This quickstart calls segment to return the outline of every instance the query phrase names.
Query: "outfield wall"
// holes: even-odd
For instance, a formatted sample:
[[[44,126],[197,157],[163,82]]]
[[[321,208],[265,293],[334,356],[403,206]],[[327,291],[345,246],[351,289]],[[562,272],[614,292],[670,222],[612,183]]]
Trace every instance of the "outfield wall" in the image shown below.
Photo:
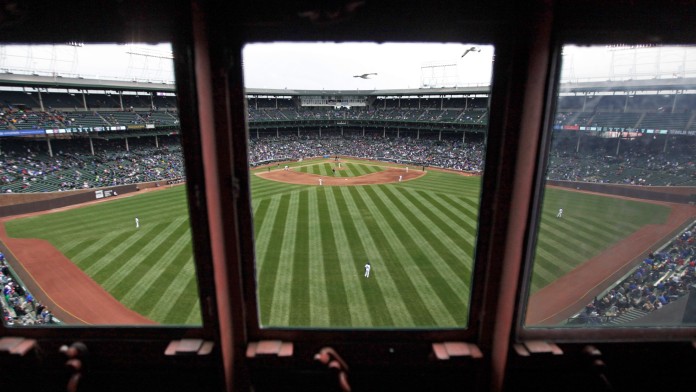
[[[53,192],[20,193],[2,193],[0,196],[0,207],[42,201],[65,197],[67,195],[73,195],[81,193],[92,193],[95,189],[90,188],[88,189],[82,189],[69,191]]]
[[[682,187],[676,186],[672,187],[666,186],[645,186],[614,184],[608,184],[567,181],[547,180],[547,184],[564,188],[580,190],[633,198],[685,204],[693,203],[696,199],[696,187]]]
[[[59,197],[55,197],[34,201],[11,205],[0,206],[0,217],[39,212],[92,201],[103,198],[124,194],[135,192],[140,189],[137,185],[133,184],[114,187],[91,189],[87,192],[77,191],[79,192],[59,192]]]
[[[16,194],[2,194],[0,198],[0,218],[3,217],[49,210],[92,201],[103,198],[131,193],[144,189],[177,184],[185,182],[183,178],[166,180],[110,187],[83,189],[71,191],[38,193]],[[99,197],[96,192],[102,192]]]

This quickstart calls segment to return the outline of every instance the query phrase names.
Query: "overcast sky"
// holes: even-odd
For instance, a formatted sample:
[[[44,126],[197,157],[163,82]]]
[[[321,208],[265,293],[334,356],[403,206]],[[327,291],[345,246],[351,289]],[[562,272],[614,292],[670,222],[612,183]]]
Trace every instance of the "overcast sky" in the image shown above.
[[[54,73],[66,76],[81,76],[85,78],[96,78],[126,80],[135,79],[154,82],[173,81],[173,67],[170,44],[151,45],[139,44],[118,45],[114,44],[103,45],[93,44],[86,44],[82,46],[50,45],[36,45],[32,46],[16,45],[0,46],[0,72],[7,70],[29,73],[34,72],[44,76]]]
[[[454,44],[400,44],[350,43],[336,44],[326,43],[312,44],[273,43],[247,45],[243,52],[246,87],[269,88],[347,90],[395,89],[440,86],[489,85],[490,81],[493,55],[493,48],[488,46]],[[367,73],[377,73],[366,79],[354,77]],[[472,46],[477,48],[462,56]]]
[[[245,85],[250,88],[329,90],[373,90],[482,85],[489,85],[494,51],[492,46],[472,44],[448,44],[304,43],[247,44],[243,52]],[[104,45],[86,44],[80,47],[49,45],[33,46],[0,46],[0,73],[7,70],[46,75],[55,74],[107,79],[163,81],[173,81],[173,68],[170,45]],[[653,77],[656,73],[668,78],[673,75],[696,76],[696,48],[588,48],[566,47],[564,51],[564,79],[580,81]],[[353,76],[374,73],[367,80]],[[477,48],[461,57],[471,47]]]

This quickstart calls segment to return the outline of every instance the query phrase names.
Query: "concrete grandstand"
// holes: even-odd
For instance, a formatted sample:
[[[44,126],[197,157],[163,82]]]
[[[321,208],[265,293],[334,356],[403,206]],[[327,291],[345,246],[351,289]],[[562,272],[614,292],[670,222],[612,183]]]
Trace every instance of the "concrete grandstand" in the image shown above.
[[[174,85],[66,78],[5,73],[0,76],[0,150],[3,160],[0,192],[50,192],[184,177],[180,158],[175,158],[179,128]],[[482,171],[488,114],[488,87],[461,87],[348,92],[329,91],[247,89],[248,126],[252,149],[250,164],[257,165],[282,160],[329,154],[344,154],[478,172]],[[696,79],[630,81],[626,83],[590,82],[561,85],[554,128],[554,153],[550,158],[548,176],[550,180],[614,183],[637,185],[696,185],[696,170],[692,161],[696,130]],[[141,156],[160,156],[160,161],[139,162]]]

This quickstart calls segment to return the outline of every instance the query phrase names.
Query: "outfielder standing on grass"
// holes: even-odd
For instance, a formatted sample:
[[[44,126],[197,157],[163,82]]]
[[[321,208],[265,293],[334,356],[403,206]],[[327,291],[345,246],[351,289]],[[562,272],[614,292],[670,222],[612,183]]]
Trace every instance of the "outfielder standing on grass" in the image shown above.
[[[364,273],[365,278],[369,278],[371,267],[370,262],[369,264],[369,260],[365,265],[365,275]]]
[[[139,218],[137,217],[135,217],[135,222],[136,228],[139,228]]]

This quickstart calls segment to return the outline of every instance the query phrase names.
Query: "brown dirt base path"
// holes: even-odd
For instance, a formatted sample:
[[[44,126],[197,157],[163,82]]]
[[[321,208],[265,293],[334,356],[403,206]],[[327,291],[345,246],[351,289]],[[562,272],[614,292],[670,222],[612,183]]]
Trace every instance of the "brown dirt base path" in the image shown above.
[[[567,274],[533,294],[529,301],[526,318],[526,326],[546,326],[557,325],[575,314],[593,299],[600,292],[614,283],[627,273],[635,266],[632,262],[637,258],[661,245],[665,238],[687,221],[696,218],[696,206],[679,204],[659,203],[671,207],[671,213],[664,224],[646,225],[620,242],[615,244],[600,254],[588,260]]]
[[[153,325],[157,323],[124,306],[93,280],[57,249],[47,241],[38,239],[18,239],[8,237],[4,223],[6,220],[18,218],[18,215],[0,220],[0,239],[10,253],[7,257],[15,260],[11,265],[33,296],[42,303],[60,320],[69,325],[79,324],[100,325]],[[66,207],[59,210],[82,207],[84,204]],[[45,212],[22,215],[27,216],[46,213]],[[125,197],[132,196],[132,194],[122,196]]]

